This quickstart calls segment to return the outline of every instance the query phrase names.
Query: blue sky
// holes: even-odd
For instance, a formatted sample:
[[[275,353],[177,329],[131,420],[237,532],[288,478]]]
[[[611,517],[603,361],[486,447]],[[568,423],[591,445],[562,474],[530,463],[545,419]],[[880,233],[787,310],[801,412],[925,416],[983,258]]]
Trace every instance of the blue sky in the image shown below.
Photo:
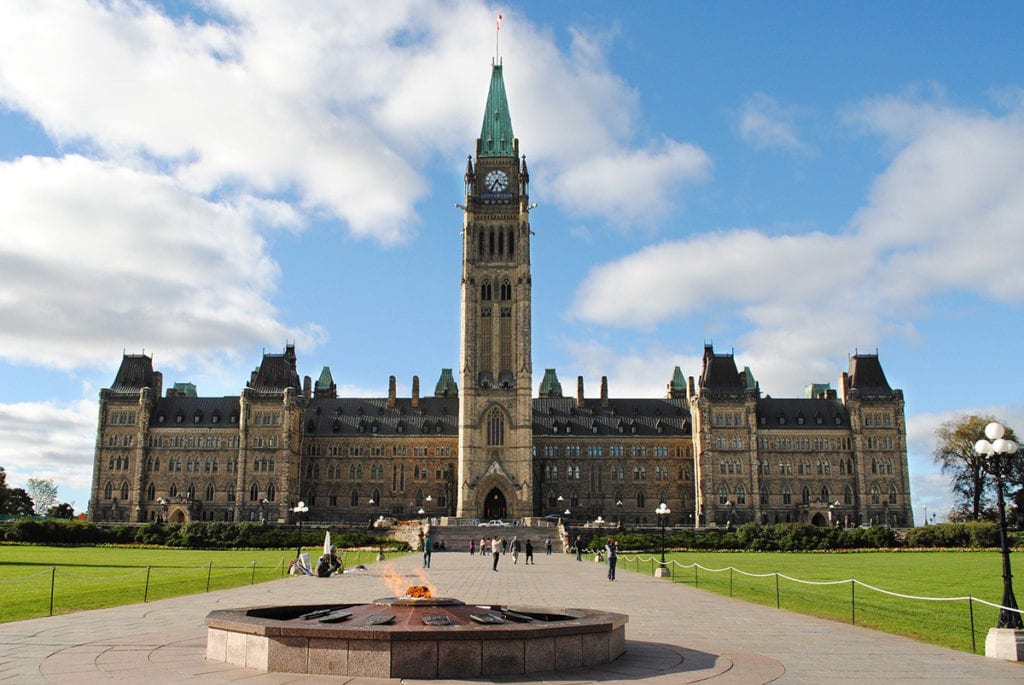
[[[950,508],[949,486],[930,460],[935,426],[959,413],[990,412],[1020,430],[1024,425],[1019,347],[1024,281],[1024,98],[1019,3],[866,2],[698,3],[544,2],[495,5],[475,2],[290,3],[214,0],[206,2],[0,3],[0,405],[0,463],[16,487],[32,476],[55,478],[61,499],[87,506],[99,390],[112,382],[123,351],[153,354],[166,384],[190,380],[205,395],[237,395],[262,354],[296,341],[301,374],[315,377],[328,364],[343,394],[382,396],[392,374],[406,395],[416,374],[429,389],[443,367],[457,367],[461,177],[479,131],[495,43],[495,16],[502,11],[500,48],[514,128],[531,171],[535,369],[556,367],[563,384],[582,374],[592,392],[606,374],[612,396],[660,396],[676,365],[694,376],[705,341],[751,368],[767,395],[798,395],[809,382],[835,382],[854,351],[878,351],[891,384],[906,392],[912,495],[917,516]]]

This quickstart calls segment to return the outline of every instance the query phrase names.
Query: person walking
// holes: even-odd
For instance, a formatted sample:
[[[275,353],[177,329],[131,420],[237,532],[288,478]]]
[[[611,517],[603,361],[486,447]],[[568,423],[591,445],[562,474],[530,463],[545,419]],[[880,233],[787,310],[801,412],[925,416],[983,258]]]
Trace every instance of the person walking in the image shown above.
[[[469,552],[471,556],[475,554],[475,538],[471,538],[469,542]]]
[[[497,567],[501,554],[502,542],[500,538],[494,537],[491,543],[493,561],[492,565],[492,569],[495,573],[498,571]]]
[[[423,541],[423,562],[424,568],[430,568],[430,564],[433,544],[429,534],[424,536]]]
[[[530,539],[526,539],[525,546],[525,565],[535,564],[534,560],[533,551],[533,547]]]
[[[481,538],[480,543],[480,555],[485,555],[486,553],[486,540],[485,538]]]
[[[545,543],[546,555],[550,556],[552,553],[553,544],[551,538],[546,538]]]
[[[609,538],[606,544],[606,555],[608,567],[608,581],[614,581],[615,577],[617,558],[617,544],[615,538]]]
[[[512,556],[514,565],[517,564],[521,546],[517,536],[513,536],[511,541],[510,546],[512,550]]]
[[[582,549],[583,543],[580,535],[575,538],[575,542],[576,560],[578,561],[582,561]]]

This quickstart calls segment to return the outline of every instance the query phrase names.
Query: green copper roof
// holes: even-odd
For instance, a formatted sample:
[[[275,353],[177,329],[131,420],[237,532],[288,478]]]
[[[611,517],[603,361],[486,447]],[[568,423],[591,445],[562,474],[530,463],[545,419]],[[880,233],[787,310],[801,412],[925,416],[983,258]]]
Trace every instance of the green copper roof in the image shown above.
[[[748,366],[744,367],[745,388],[749,390],[755,390],[759,387],[756,381],[752,372]]]
[[[539,396],[543,398],[558,398],[562,397],[562,389],[557,377],[555,368],[547,368],[539,390]]]
[[[686,391],[686,380],[679,366],[675,366],[671,382],[672,389],[678,391]]]
[[[178,382],[173,385],[174,390],[186,397],[197,397],[197,388],[193,383],[187,382]]]
[[[810,399],[815,399],[821,396],[825,396],[831,388],[829,383],[813,383],[805,387],[804,397]]]
[[[334,382],[329,366],[324,366],[320,376],[315,387],[322,388],[329,388]]]
[[[502,67],[499,63],[492,66],[492,74],[480,138],[481,143],[478,157],[514,157],[513,142],[514,138],[502,74]]]
[[[458,396],[458,387],[454,379],[451,368],[443,368],[439,379],[435,387],[435,397],[453,397]]]

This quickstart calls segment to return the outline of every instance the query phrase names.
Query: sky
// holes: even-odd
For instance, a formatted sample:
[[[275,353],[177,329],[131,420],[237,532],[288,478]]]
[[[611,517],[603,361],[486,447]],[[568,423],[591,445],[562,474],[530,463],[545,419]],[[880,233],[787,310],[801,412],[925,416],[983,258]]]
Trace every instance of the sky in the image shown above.
[[[213,0],[203,2],[6,0],[0,4],[0,461],[13,488],[33,477],[55,479],[60,500],[86,510],[93,463],[99,390],[111,385],[124,352],[152,355],[165,383],[192,382],[204,396],[238,395],[261,356],[295,342],[300,374],[315,377],[328,364],[343,396],[385,396],[390,374],[407,397],[414,375],[431,388],[443,368],[458,366],[462,177],[480,131],[492,60],[500,56],[514,130],[531,173],[534,369],[556,368],[563,385],[583,375],[590,395],[606,375],[612,397],[662,397],[675,365],[694,377],[706,342],[751,368],[764,394],[800,397],[808,383],[836,382],[854,352],[878,353],[890,383],[905,392],[912,499],[917,519],[950,511],[950,485],[932,460],[935,427],[961,414],[984,412],[1024,431],[1022,328],[1024,321],[1024,51],[1019,47],[1024,5],[1016,2],[621,2],[601,0],[491,4],[473,0],[388,2]]]

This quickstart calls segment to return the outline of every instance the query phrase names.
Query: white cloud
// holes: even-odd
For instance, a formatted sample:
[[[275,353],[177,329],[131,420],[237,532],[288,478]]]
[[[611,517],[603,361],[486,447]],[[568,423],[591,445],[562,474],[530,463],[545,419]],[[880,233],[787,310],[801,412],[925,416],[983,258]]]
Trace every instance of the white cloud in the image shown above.
[[[578,371],[570,378],[559,376],[565,396],[575,396],[577,374],[584,377],[586,397],[596,397],[600,396],[600,380],[607,376],[610,396],[619,398],[664,397],[675,366],[679,366],[686,376],[699,374],[700,358],[683,356],[662,348],[636,350],[626,354],[614,348],[595,342],[583,342],[568,340],[565,344]],[[535,373],[535,380],[539,388],[540,377]]]
[[[48,402],[31,402],[0,405],[0,463],[6,470],[8,487],[24,487],[29,477],[53,479],[58,488],[58,499],[62,502],[75,500],[76,510],[85,510],[90,489],[94,456],[97,407],[95,402],[83,400],[64,405]]]
[[[264,340],[299,339],[311,347],[321,334],[315,326],[299,329],[283,325],[265,296],[274,286],[279,267],[265,254],[264,242],[254,228],[269,220],[289,224],[299,221],[287,207],[264,201],[212,202],[192,196],[168,178],[73,155],[59,159],[25,157],[13,162],[0,163],[0,269],[6,276],[0,284],[0,317],[5,323],[0,336],[0,356],[10,360],[65,368],[109,362],[110,349],[153,347],[157,342],[166,360],[211,349],[238,349]]]
[[[764,93],[754,93],[742,106],[739,113],[738,128],[741,138],[759,149],[803,150],[806,146],[800,139],[796,126],[796,109],[792,107],[784,107],[774,98]]]
[[[751,365],[758,378],[793,384],[785,375],[797,365],[821,369],[856,348],[871,349],[891,335],[915,339],[914,316],[936,296],[957,290],[1018,302],[1024,299],[1024,234],[1020,230],[1020,217],[1024,215],[1024,107],[1001,116],[890,100],[863,106],[858,119],[897,143],[891,165],[874,181],[868,202],[852,219],[850,225],[833,233],[811,232],[798,235],[773,235],[755,228],[739,229],[658,244],[592,269],[577,290],[570,314],[580,320],[611,326],[651,329],[659,324],[721,310],[739,312],[744,357],[765,365]]]

